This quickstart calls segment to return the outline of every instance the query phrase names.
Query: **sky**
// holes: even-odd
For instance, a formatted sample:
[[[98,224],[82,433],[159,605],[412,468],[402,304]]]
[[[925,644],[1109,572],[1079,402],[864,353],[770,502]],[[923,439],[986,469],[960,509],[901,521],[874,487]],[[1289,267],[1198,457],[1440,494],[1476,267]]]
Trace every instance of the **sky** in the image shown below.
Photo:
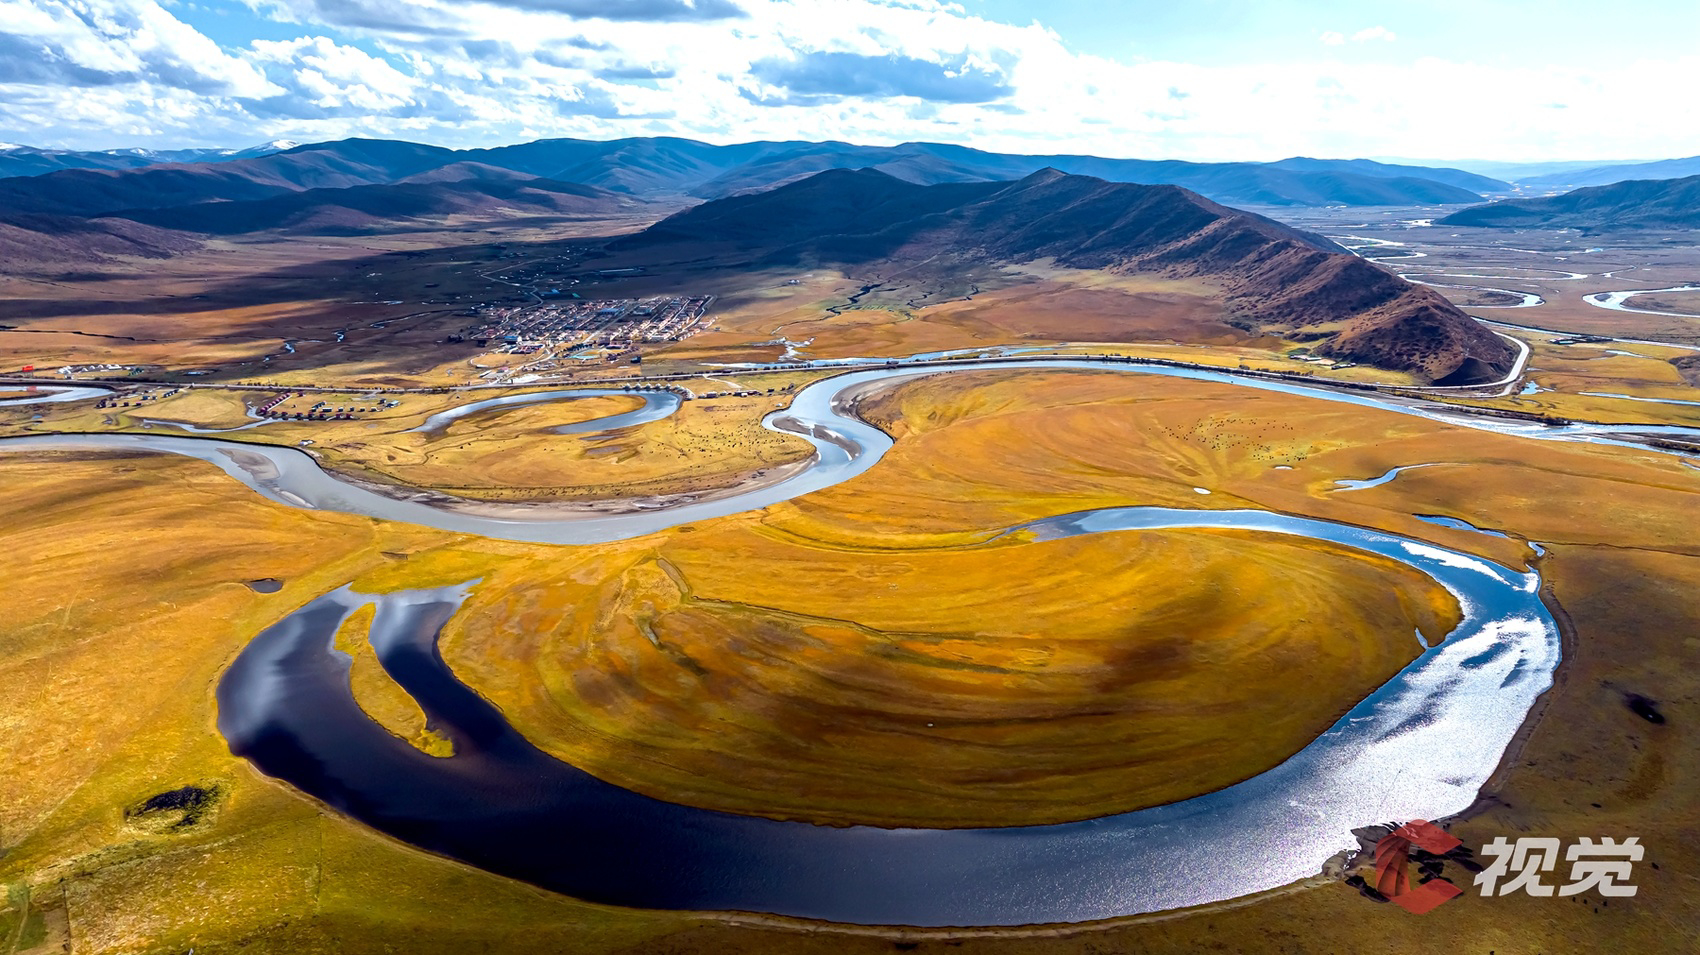
[[[1002,151],[1202,160],[1272,160],[1294,155],[1520,161],[1664,158],[1700,154],[1700,4],[1692,0],[1628,0],[1608,5],[1574,0],[1409,0],[1396,4],[1308,0],[599,0],[0,0],[0,142],[73,149],[243,147],[277,139],[313,142],[361,135],[469,148],[556,137],[680,136],[720,143],[760,140],[933,141]]]

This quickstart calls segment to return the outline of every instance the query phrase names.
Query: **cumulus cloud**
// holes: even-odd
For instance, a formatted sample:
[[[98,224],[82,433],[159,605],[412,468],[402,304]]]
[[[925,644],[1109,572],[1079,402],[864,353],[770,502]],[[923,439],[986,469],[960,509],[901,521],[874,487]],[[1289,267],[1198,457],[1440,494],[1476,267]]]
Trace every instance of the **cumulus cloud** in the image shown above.
[[[630,109],[607,87],[585,84],[561,91],[549,104],[556,114],[563,117],[591,117],[599,119],[645,119],[666,118],[672,115],[670,111],[644,112]]]
[[[678,75],[675,70],[663,67],[631,65],[620,65],[597,70],[595,75],[603,79],[618,81],[668,79]]]
[[[1007,97],[1013,90],[1000,72],[959,55],[937,62],[899,55],[874,56],[843,52],[808,52],[790,59],[770,58],[751,64],[750,74],[766,86],[777,88],[777,93],[750,93],[751,100],[766,105],[807,105],[856,97],[878,98],[911,97],[944,103],[987,103]]]
[[[594,138],[663,134],[731,141],[763,139],[944,140],[1007,151],[1194,158],[1277,158],[1291,154],[1397,155],[1448,150],[1461,141],[1482,155],[1592,153],[1598,128],[1611,126],[1620,152],[1652,156],[1681,150],[1681,133],[1700,124],[1700,102],[1647,94],[1690,86],[1700,55],[1539,64],[1477,64],[1393,55],[1395,34],[1384,26],[1313,34],[1353,65],[1311,56],[1201,64],[1083,54],[1040,23],[999,23],[950,0],[368,0],[197,0],[202,4],[243,3],[274,23],[265,40],[213,39],[190,26],[217,14],[186,0],[0,0],[0,140],[89,149],[119,145],[247,145],[273,137],[311,141],[355,136],[392,137],[468,146],[559,136]]]
[[[548,13],[564,14],[576,18],[626,21],[668,22],[673,21],[707,21],[746,17],[746,12],[730,0],[483,0],[492,4]]]
[[[245,0],[257,9],[290,22],[327,25],[376,32],[410,35],[465,35],[478,32],[489,9],[503,9],[581,20],[648,23],[705,22],[744,18],[747,12],[731,0],[470,0],[252,0]]]
[[[323,36],[283,41],[257,41],[253,46],[255,60],[280,91],[275,95],[252,100],[247,106],[258,115],[271,117],[320,118],[405,113],[418,105],[419,82],[385,61],[356,48],[341,45]]]
[[[285,22],[347,28],[383,33],[423,36],[465,35],[472,31],[466,17],[458,11],[429,0],[418,2],[414,0],[247,0],[255,9]]]
[[[262,74],[179,20],[153,0],[109,0],[96,4],[62,0],[0,0],[0,83],[84,87],[147,83],[204,94],[255,95],[269,91]]]

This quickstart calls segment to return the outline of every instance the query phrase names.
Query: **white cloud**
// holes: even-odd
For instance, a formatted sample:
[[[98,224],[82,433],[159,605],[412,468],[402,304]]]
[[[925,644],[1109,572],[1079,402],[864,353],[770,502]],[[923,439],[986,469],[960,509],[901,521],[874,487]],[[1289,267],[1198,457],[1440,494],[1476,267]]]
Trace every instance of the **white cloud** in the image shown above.
[[[87,88],[129,84],[150,84],[210,95],[263,95],[271,91],[262,74],[177,18],[153,0],[0,0],[0,84]]]
[[[260,100],[248,108],[263,114],[308,118],[339,115],[354,116],[393,113],[417,104],[421,83],[383,60],[352,47],[340,45],[325,37],[306,37],[284,41],[256,41],[251,48],[250,60],[265,70],[279,90],[278,94]]]
[[[600,138],[665,133],[727,142],[757,139],[940,140],[999,150],[1204,159],[1329,155],[1464,155],[1540,158],[1601,153],[1598,129],[1613,129],[1609,152],[1627,155],[1675,154],[1684,131],[1700,124],[1700,104],[1655,93],[1685,87],[1700,73],[1700,55],[1668,60],[1610,59],[1563,67],[1399,59],[1366,48],[1395,39],[1386,27],[1320,34],[1324,55],[1215,64],[1122,60],[1080,53],[1043,25],[999,23],[936,0],[733,0],[744,15],[707,18],[728,7],[677,0],[636,0],[617,18],[568,15],[593,9],[578,0],[243,0],[294,26],[294,38],[219,45],[151,0],[0,0],[0,140],[71,146],[245,144],[275,137],[305,140],[388,135],[454,145],[481,145],[547,136]],[[1566,104],[1564,123],[1554,123],[1552,103]]]

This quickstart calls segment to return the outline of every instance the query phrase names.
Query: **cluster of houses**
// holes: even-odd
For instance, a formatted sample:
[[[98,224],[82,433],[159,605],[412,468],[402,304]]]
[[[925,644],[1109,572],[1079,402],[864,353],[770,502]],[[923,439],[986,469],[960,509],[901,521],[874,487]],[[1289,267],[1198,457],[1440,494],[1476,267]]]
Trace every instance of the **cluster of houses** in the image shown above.
[[[607,355],[625,351],[638,344],[678,341],[701,330],[707,323],[704,316],[715,298],[711,296],[679,296],[642,299],[601,300],[579,299],[516,307],[501,306],[480,310],[480,321],[449,340],[469,341],[507,353],[532,354],[545,348],[602,349]]]
[[[253,409],[257,417],[279,420],[321,421],[334,420],[353,420],[358,414],[375,412],[399,406],[399,402],[394,400],[363,398],[358,403],[351,399],[344,405],[333,405],[330,401],[319,400],[304,409],[283,407],[292,399],[307,397],[302,392],[283,392]]]
[[[179,393],[182,389],[172,388],[161,392],[149,392],[120,394],[115,392],[101,399],[95,407],[99,409],[141,407],[148,403],[171,397]]]

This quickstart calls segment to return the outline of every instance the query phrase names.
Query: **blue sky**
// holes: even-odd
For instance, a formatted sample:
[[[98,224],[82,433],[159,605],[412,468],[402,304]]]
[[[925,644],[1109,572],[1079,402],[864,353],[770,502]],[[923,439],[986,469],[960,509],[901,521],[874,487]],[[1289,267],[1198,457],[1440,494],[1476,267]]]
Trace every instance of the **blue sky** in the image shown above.
[[[1693,0],[1616,3],[1415,0],[1397,5],[1354,2],[994,0],[0,0],[0,141],[72,148],[242,146],[279,138],[307,141],[371,135],[470,147],[554,136],[597,138],[665,134],[728,142],[755,139],[932,140],[999,150],[1214,160],[1314,155],[1521,160],[1651,158],[1700,154],[1700,106],[1688,92],[1700,72],[1700,4]]]
[[[1602,4],[1595,0],[1554,0],[1538,3],[1497,0],[1423,0],[1419,2],[1379,3],[1351,0],[1129,0],[1096,3],[1086,0],[967,0],[966,11],[1018,23],[1038,18],[1079,51],[1103,56],[1166,59],[1215,65],[1249,61],[1281,63],[1315,54],[1310,44],[1326,31],[1348,35],[1382,25],[1397,34],[1395,45],[1355,48],[1358,58],[1411,62],[1420,57],[1448,57],[1474,63],[1515,66],[1553,60],[1583,69],[1598,60],[1691,55],[1700,42],[1700,4],[1678,0]]]

